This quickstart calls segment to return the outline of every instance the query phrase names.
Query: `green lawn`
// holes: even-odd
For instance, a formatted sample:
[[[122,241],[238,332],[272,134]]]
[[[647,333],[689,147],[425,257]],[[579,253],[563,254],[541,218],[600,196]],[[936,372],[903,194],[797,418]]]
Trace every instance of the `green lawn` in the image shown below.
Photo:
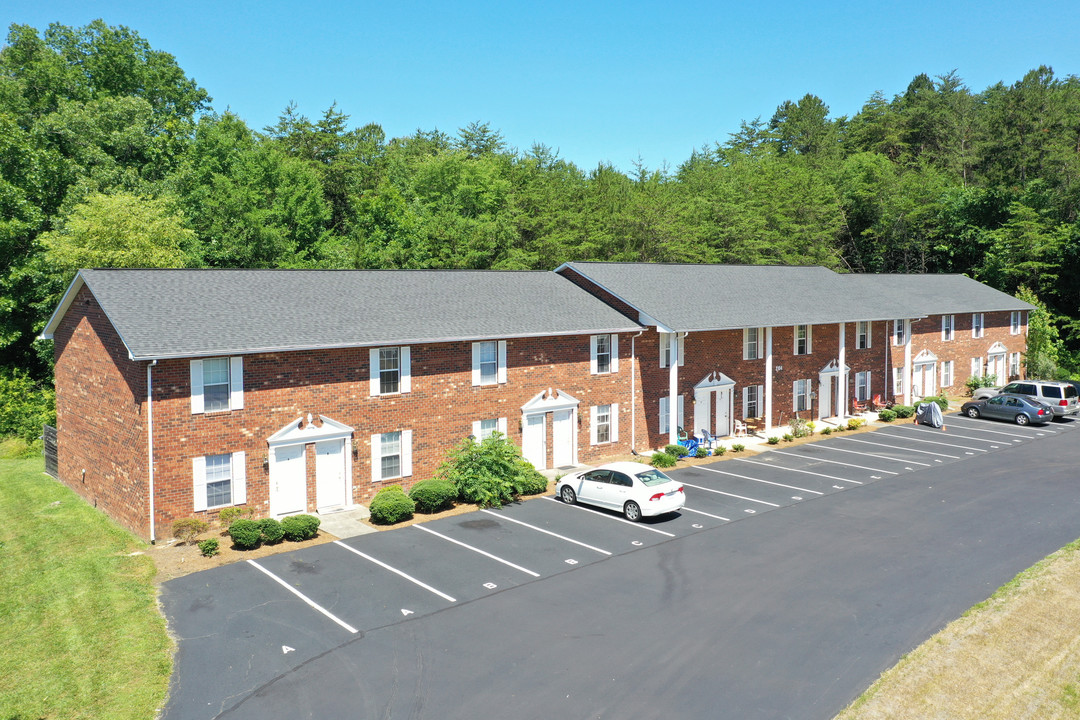
[[[153,563],[145,553],[147,545],[117,526],[62,485],[43,474],[43,461],[37,460],[0,460],[0,649],[0,720],[103,718],[151,720],[165,700],[172,663],[172,644],[156,604]]]

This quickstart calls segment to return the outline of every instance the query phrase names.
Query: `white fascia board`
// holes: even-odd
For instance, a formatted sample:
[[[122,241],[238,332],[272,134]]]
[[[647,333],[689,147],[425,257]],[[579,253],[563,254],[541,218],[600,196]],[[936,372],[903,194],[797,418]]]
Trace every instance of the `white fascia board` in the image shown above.
[[[48,340],[54,339],[55,330],[72,305],[79,291],[85,286],[97,300],[92,288],[87,285],[80,269],[38,338]],[[133,353],[129,344],[116,324],[109,315],[105,307],[98,300],[98,305],[128,352],[128,359],[134,361],[156,359],[151,357],[143,358],[137,358]]]

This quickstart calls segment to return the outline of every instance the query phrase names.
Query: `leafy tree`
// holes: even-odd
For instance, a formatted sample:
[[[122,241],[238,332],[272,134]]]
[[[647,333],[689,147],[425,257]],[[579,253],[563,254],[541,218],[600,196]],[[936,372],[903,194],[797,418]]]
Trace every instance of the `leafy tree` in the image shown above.
[[[1046,306],[1031,289],[1022,285],[1016,293],[1016,297],[1035,306],[1028,314],[1027,351],[1024,358],[1027,377],[1050,379],[1056,377],[1061,346],[1058,329],[1053,322]]]

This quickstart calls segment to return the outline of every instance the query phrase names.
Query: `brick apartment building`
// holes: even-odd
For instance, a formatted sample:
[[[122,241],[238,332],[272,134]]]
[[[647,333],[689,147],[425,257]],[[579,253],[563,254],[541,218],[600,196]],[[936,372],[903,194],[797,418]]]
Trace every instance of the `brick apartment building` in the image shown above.
[[[135,533],[152,540],[176,518],[212,514],[227,506],[248,505],[261,517],[343,509],[367,502],[385,482],[408,485],[431,476],[450,448],[467,438],[502,432],[539,468],[571,466],[663,446],[683,428],[725,436],[749,418],[765,433],[797,416],[816,419],[845,414],[878,396],[906,402],[941,391],[957,392],[971,374],[997,373],[1001,381],[1021,376],[1028,305],[960,275],[840,275],[819,267],[733,266],[568,263],[554,272],[414,271],[84,270],[75,278],[42,335],[55,341],[59,478]]]

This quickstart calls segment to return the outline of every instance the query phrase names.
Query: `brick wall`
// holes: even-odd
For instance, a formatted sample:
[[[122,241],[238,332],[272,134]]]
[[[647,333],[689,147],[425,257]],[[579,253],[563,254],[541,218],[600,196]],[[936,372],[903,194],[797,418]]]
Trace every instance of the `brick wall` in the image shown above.
[[[1011,334],[1011,320],[1009,311],[983,313],[984,325],[983,335],[979,338],[972,338],[972,313],[954,314],[953,340],[942,340],[942,315],[933,315],[912,322],[912,360],[925,350],[935,354],[938,360],[936,386],[951,395],[964,394],[965,383],[971,375],[971,358],[981,358],[984,365],[987,361],[989,351],[995,343],[1000,343],[1007,349],[1004,374],[1008,374],[1008,354],[1026,352],[1027,329],[1025,313],[1021,316],[1023,321],[1018,334]],[[941,372],[941,362],[953,360],[953,383],[949,387],[940,388]],[[1022,361],[1019,374],[998,378],[998,384],[1023,377],[1024,369]],[[893,348],[897,352],[893,362],[898,367],[904,364],[903,348]]]
[[[78,294],[54,335],[59,479],[94,506],[99,508],[125,527],[145,537],[149,536],[148,472],[146,427],[143,414],[146,394],[146,365],[130,361],[121,341],[90,292],[84,287]]]

